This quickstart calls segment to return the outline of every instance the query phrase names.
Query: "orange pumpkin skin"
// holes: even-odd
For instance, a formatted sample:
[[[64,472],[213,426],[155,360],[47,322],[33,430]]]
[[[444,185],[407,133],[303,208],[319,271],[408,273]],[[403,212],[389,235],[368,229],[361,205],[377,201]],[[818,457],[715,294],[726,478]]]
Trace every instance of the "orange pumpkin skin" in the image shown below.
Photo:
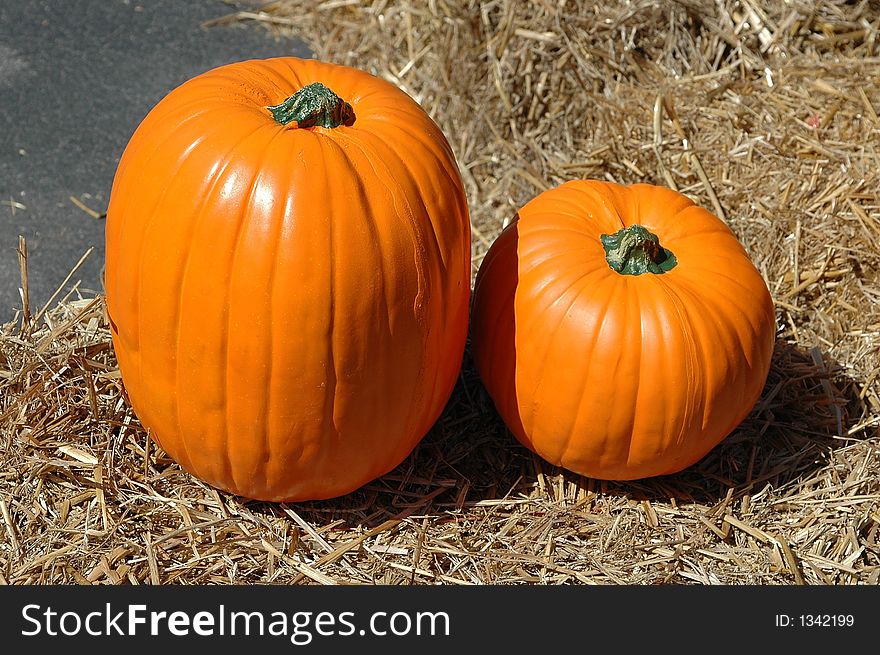
[[[137,416],[164,450],[186,470],[211,485],[249,498],[272,501],[323,499],[346,494],[399,465],[438,418],[457,379],[467,331],[470,269],[470,230],[466,200],[454,156],[443,134],[417,103],[395,86],[359,70],[311,60],[279,58],[236,63],[211,70],[180,85],[157,104],[134,133],[120,161],[112,188],[106,224],[105,290],[113,342],[126,392]],[[355,121],[333,127],[278,122],[268,110],[314,82],[321,82],[350,104]]]
[[[490,248],[477,274],[472,309],[472,345],[477,369],[503,420],[518,440],[547,461],[588,477],[612,480],[630,480],[678,472],[702,458],[746,417],[760,395],[768,375],[775,337],[775,312],[767,286],[736,237],[721,220],[671,189],[643,184],[628,186],[581,179],[544,192],[525,205]],[[653,233],[678,262],[662,274],[623,275],[610,267],[600,238],[637,223]]]

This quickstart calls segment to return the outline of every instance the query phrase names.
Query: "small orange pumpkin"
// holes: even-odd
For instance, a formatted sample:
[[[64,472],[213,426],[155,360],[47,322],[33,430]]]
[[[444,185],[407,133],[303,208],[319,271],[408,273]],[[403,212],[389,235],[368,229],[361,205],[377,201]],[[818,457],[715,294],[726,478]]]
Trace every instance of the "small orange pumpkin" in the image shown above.
[[[113,184],[107,217],[105,289],[113,342],[124,384],[135,413],[169,455],[195,476],[217,487],[250,498],[274,501],[321,499],[345,494],[399,465],[434,423],[449,397],[458,374],[467,331],[470,264],[470,232],[467,205],[456,161],[444,135],[417,103],[398,88],[363,71],[312,60],[279,58],[235,63],[200,74],[169,93],[143,120],[124,151]]]
[[[526,446],[551,463],[596,479],[628,480],[678,472],[702,458],[746,417],[761,393],[768,374],[775,337],[775,312],[768,288],[739,241],[721,220],[676,191],[647,184],[625,186],[594,180],[569,181],[532,199],[492,244],[477,274],[472,311],[472,342],[477,369],[500,414],[514,435]]]

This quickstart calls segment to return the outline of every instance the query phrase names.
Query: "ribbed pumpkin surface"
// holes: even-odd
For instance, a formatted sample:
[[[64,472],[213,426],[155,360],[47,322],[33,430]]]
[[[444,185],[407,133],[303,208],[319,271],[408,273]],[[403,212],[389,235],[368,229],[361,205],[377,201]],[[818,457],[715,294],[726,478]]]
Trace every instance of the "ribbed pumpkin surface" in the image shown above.
[[[470,234],[466,202],[453,154],[439,129],[416,103],[399,89],[362,71],[309,60],[282,58],[227,65],[193,78],[167,95],[140,124],[122,156],[112,189],[107,218],[105,282],[108,312],[123,382],[137,416],[162,447],[187,470],[212,485],[247,497],[277,501],[327,498],[347,493],[398,465],[432,426],[448,399],[458,374],[466,335],[469,294]],[[331,128],[279,124],[267,109],[318,80],[353,107],[355,122]]]
[[[518,439],[549,462],[593,478],[626,480],[677,472],[701,459],[744,419],[760,395],[768,374],[775,336],[775,313],[767,286],[734,234],[722,221],[677,192],[652,185],[623,186],[597,181],[572,181],[540,194],[521,209],[516,220],[494,241],[478,272],[473,301],[472,340],[477,369],[501,416]],[[643,225],[676,258],[675,266],[660,274],[622,274],[610,267],[601,238],[633,225]]]

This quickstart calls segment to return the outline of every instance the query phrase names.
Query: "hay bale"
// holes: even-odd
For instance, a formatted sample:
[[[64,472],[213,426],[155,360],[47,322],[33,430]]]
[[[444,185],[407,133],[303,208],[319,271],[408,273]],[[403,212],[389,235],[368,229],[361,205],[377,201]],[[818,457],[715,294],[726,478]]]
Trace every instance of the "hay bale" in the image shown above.
[[[751,0],[659,2],[512,1],[314,1],[266,3],[219,19],[296,33],[323,59],[362,67],[395,83],[420,101],[447,134],[459,161],[471,205],[475,271],[492,240],[519,206],[537,193],[570,178],[592,177],[625,183],[647,181],[676,188],[723,217],[741,239],[769,284],[778,310],[778,343],[765,393],[748,419],[701,462],[677,475],[623,484],[589,480],[549,466],[518,445],[499,422],[467,355],[458,388],[435,429],[396,471],[341,499],[295,505],[254,503],[217,492],[186,475],[151,441],[126,404],[100,298],[69,297],[0,328],[0,582],[134,584],[278,583],[503,584],[877,584],[880,579],[880,247],[879,89],[880,61],[877,50],[880,9],[873,3],[758,3]]]

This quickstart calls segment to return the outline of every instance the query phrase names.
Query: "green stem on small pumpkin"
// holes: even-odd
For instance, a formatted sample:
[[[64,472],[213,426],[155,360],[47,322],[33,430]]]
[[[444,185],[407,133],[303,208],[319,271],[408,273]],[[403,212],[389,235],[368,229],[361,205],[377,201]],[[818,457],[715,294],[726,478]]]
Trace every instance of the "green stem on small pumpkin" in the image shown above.
[[[351,125],[355,119],[354,111],[351,105],[337,96],[334,92],[320,82],[314,82],[302,88],[281,103],[277,105],[267,107],[276,121],[283,126],[295,121],[298,128],[306,128],[316,126],[327,128],[335,128],[341,125]]]
[[[661,274],[670,270],[676,266],[677,260],[674,254],[660,245],[658,237],[640,225],[631,225],[611,235],[603,234],[599,237],[606,252],[606,260],[610,268],[623,275],[640,275],[646,273]]]

